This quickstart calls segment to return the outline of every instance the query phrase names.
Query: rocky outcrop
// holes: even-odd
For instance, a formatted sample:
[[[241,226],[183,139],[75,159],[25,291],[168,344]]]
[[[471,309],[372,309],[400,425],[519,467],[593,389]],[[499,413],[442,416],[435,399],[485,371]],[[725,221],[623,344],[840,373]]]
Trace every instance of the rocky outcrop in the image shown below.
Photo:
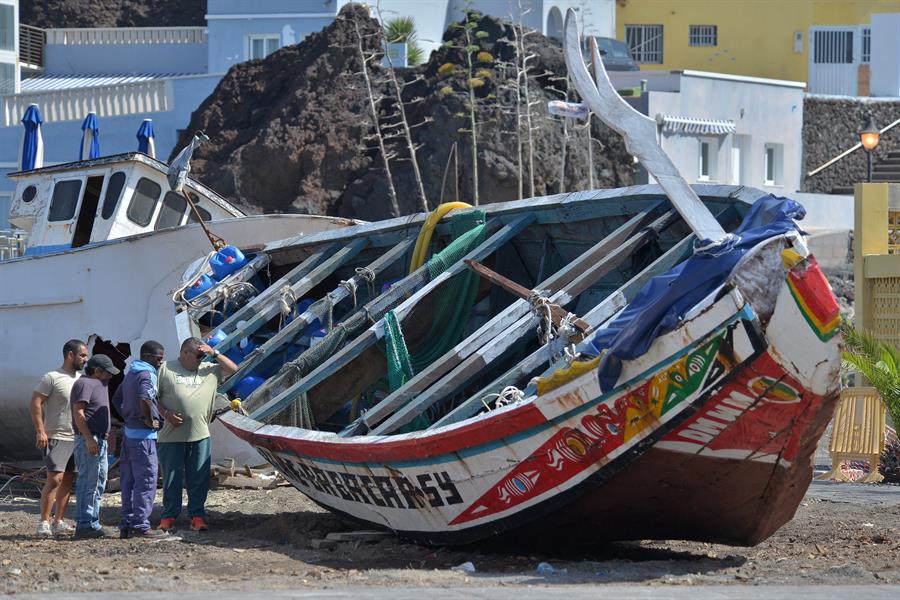
[[[262,212],[304,212],[376,219],[390,216],[390,203],[382,161],[370,136],[375,132],[365,94],[355,26],[359,26],[365,51],[379,53],[378,24],[361,7],[349,5],[324,31],[308,36],[301,44],[283,48],[265,59],[235,65],[194,114],[178,146],[182,146],[196,130],[205,130],[211,141],[196,151],[191,173],[247,210]],[[473,164],[469,133],[468,93],[470,80],[475,78],[479,188],[482,203],[518,198],[518,153],[515,133],[513,47],[505,41],[513,38],[513,28],[491,17],[480,17],[471,30],[470,51],[476,63],[471,73],[467,66],[464,29],[453,26],[445,35],[445,45],[420,67],[396,70],[404,87],[403,96],[413,133],[427,197],[432,208],[442,199],[455,200],[454,178],[458,183],[460,200],[473,201]],[[528,36],[528,50],[535,56],[530,65],[536,195],[588,188],[590,169],[594,173],[594,187],[616,187],[632,183],[632,163],[620,138],[595,119],[592,126],[593,165],[587,163],[587,128],[569,121],[565,149],[565,182],[561,183],[563,164],[563,122],[547,113],[547,100],[563,98],[566,72],[559,43],[536,33]],[[404,140],[396,137],[388,141],[388,153],[396,156],[390,164],[402,214],[419,210],[416,187]],[[378,95],[386,98],[379,105],[379,123],[388,126],[397,107],[384,69],[376,59],[368,70]],[[451,160],[455,142],[457,161]]]
[[[201,26],[205,25],[206,0],[26,0],[19,3],[21,23],[43,28],[100,27],[134,27]]]

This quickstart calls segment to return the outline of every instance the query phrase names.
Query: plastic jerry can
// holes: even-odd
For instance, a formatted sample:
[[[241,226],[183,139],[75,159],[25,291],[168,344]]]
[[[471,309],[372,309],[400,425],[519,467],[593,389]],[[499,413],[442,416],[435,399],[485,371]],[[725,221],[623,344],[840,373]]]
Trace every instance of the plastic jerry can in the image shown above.
[[[213,271],[214,276],[217,280],[221,280],[246,265],[247,261],[241,250],[234,246],[229,245],[224,247],[219,250],[210,258],[209,263]]]
[[[213,287],[217,282],[205,274],[201,274],[199,278],[192,283],[184,292],[184,298],[189,300],[199,295]]]

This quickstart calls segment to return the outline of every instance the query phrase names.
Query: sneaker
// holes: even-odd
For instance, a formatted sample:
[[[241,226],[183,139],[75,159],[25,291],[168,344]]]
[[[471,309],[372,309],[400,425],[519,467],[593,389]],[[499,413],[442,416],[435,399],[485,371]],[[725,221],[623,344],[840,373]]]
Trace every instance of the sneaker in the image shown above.
[[[131,529],[131,538],[153,540],[157,540],[170,537],[169,535],[165,530],[157,529]]]
[[[76,529],[74,535],[74,539],[89,539],[102,538],[107,537],[106,532],[102,528],[100,529],[86,528],[88,529]]]
[[[163,530],[161,531],[167,532],[175,528],[175,524],[176,520],[175,518],[162,518],[159,524],[158,529]]]
[[[208,531],[208,526],[205,521],[203,517],[191,517],[190,529],[193,531]]]
[[[51,529],[54,535],[65,534],[74,532],[74,527],[73,527],[63,520],[54,522],[51,526]]]
[[[36,534],[42,537],[50,537],[54,534],[49,521],[40,521],[37,527]]]

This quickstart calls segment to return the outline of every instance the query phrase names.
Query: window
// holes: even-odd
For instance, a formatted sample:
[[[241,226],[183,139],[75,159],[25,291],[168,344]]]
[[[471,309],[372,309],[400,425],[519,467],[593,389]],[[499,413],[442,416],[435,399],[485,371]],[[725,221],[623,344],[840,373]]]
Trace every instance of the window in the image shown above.
[[[701,181],[717,180],[718,141],[714,139],[699,139],[698,164],[698,180]]]
[[[689,25],[689,46],[717,46],[717,25]]]
[[[600,37],[595,37],[598,49],[601,55],[612,58],[622,58],[626,59],[630,58],[627,46],[622,42],[610,38]]]
[[[14,44],[15,42],[15,24],[14,5],[4,4],[0,6],[0,50],[15,50]]]
[[[780,185],[783,183],[782,167],[783,147],[781,144],[766,144],[764,148],[764,184],[769,186]]]
[[[15,81],[16,71],[14,65],[7,63],[0,63],[0,95],[10,95],[15,93]]]
[[[625,36],[631,55],[636,62],[648,64],[661,64],[663,60],[663,25],[625,25]]]
[[[212,218],[210,212],[200,206],[198,202],[198,198],[194,195],[191,195],[191,198],[197,210],[204,222],[209,222]],[[193,210],[190,209],[188,223],[194,223],[198,222],[196,215]]]
[[[167,192],[164,198],[162,206],[154,228],[156,230],[180,225],[187,207],[187,200],[181,195],[174,192]]]
[[[863,27],[861,31],[861,41],[862,45],[861,50],[861,63],[870,63],[871,53],[871,27]]]
[[[144,227],[150,224],[158,202],[161,191],[160,185],[147,178],[141,178],[136,187],[126,213],[129,220]]]
[[[106,191],[100,216],[104,219],[109,219],[114,213],[124,185],[126,177],[124,172],[116,172],[110,178]]]
[[[35,185],[30,185],[22,192],[22,201],[26,203],[33,201],[37,194],[37,190]]]
[[[853,32],[845,30],[817,30],[812,32],[814,51],[813,61],[817,64],[853,64]]]
[[[69,221],[74,217],[81,189],[82,184],[81,180],[67,180],[59,182],[55,185],[49,211],[48,220],[52,222],[65,221]]]
[[[273,35],[253,35],[249,36],[248,59],[251,60],[264,58],[275,51],[280,47],[280,35],[275,34]]]

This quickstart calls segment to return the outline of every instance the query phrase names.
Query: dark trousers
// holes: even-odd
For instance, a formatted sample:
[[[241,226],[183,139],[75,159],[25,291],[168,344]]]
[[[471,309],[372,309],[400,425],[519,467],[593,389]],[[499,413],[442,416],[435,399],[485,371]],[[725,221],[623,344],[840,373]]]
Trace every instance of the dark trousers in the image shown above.
[[[192,442],[162,442],[158,444],[158,451],[163,474],[163,507],[162,518],[177,518],[182,509],[182,487],[185,480],[188,498],[188,517],[205,517],[205,503],[208,495],[211,461],[211,442],[210,437]]]
[[[153,439],[131,439],[125,436],[120,455],[120,476],[122,513],[121,530],[130,528],[144,530],[150,529],[150,518],[156,494],[158,472],[157,441]]]

